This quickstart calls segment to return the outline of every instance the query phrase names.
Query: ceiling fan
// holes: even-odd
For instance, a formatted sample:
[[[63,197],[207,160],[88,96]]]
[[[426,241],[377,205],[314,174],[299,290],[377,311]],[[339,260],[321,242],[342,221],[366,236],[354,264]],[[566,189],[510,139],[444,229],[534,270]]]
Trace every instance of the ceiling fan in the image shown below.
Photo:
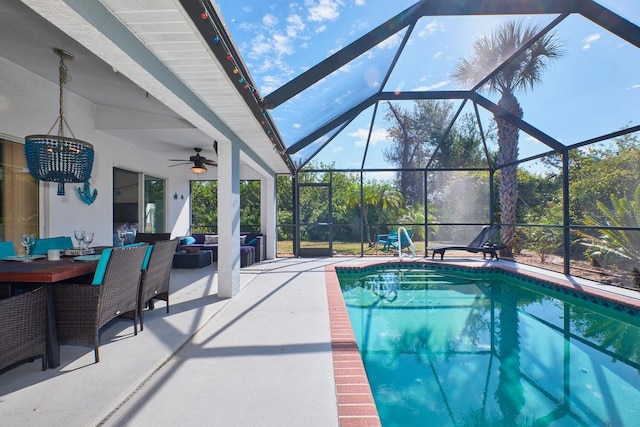
[[[194,163],[192,167],[191,166],[191,171],[197,174],[203,173],[207,171],[206,165],[213,166],[217,166],[217,162],[207,159],[206,157],[199,155],[202,150],[201,148],[194,148],[197,154],[190,156],[189,160],[177,159],[170,159],[170,161],[176,161],[182,163],[175,164],[170,166],[170,167],[188,164]]]

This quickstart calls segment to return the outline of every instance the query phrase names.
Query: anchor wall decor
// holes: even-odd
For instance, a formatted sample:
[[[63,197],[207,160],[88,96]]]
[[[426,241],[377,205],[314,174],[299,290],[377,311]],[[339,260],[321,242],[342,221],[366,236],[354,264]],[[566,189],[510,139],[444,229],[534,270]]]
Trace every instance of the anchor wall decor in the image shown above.
[[[84,182],[83,188],[79,187],[78,186],[77,191],[79,196],[82,201],[88,205],[90,205],[96,200],[98,193],[97,189],[95,189],[91,192],[89,180]]]

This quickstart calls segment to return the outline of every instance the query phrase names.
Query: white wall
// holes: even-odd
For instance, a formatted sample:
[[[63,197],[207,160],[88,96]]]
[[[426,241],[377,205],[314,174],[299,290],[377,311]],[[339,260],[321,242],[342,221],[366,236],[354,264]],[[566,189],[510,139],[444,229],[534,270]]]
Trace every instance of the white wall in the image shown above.
[[[189,226],[189,169],[168,168],[169,162],[163,158],[94,129],[94,103],[73,94],[71,81],[65,88],[64,98],[65,116],[76,138],[93,144],[95,152],[94,166],[91,181],[91,189],[98,189],[98,197],[92,205],[86,205],[78,196],[75,190],[83,184],[65,184],[66,196],[56,196],[57,184],[41,182],[41,236],[72,235],[73,230],[78,228],[95,231],[94,245],[112,245],[112,170],[114,166],[167,179],[167,197],[168,229],[174,237],[187,234]],[[22,142],[27,134],[46,134],[58,116],[59,90],[58,86],[0,57],[0,133],[15,141]],[[65,131],[65,136],[72,137],[71,132]],[[177,200],[172,199],[175,192],[179,195]],[[57,134],[57,127],[50,133]],[[57,73],[57,69],[52,69],[51,73]]]

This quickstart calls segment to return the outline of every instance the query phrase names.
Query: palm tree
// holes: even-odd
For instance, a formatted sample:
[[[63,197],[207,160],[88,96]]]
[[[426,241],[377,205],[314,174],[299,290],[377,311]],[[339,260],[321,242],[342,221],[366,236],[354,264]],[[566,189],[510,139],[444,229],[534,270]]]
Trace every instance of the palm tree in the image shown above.
[[[376,234],[380,234],[380,226],[384,211],[388,209],[399,210],[404,202],[402,195],[398,189],[388,183],[380,183],[375,181],[371,181],[364,184],[362,188],[363,194],[362,205],[360,198],[360,193],[356,190],[358,186],[354,186],[354,191],[350,191],[350,196],[347,201],[348,207],[360,206],[368,243],[371,247],[373,243],[369,232],[368,219],[369,206],[377,209],[377,215]]]
[[[589,258],[594,258],[598,256],[613,255],[636,264],[640,261],[640,242],[635,231],[630,231],[625,228],[640,228],[640,184],[635,189],[633,198],[610,196],[611,202],[611,208],[600,201],[596,201],[596,206],[602,215],[603,219],[590,215],[585,215],[584,220],[585,225],[593,227],[604,224],[614,227],[620,227],[620,229],[604,229],[598,230],[599,234],[595,236],[578,230],[574,231],[588,248],[586,253]]]
[[[550,60],[561,56],[560,45],[553,33],[545,33],[525,50],[510,58],[516,52],[541,31],[536,27],[526,27],[519,21],[510,21],[503,24],[489,36],[482,36],[475,42],[472,55],[459,61],[453,76],[460,86],[468,87],[476,84],[508,59],[511,59],[480,88],[491,92],[498,92],[501,96],[498,105],[518,118],[523,118],[523,111],[514,93],[518,90],[532,89],[541,82],[542,73]],[[514,164],[501,169],[499,176],[499,195],[501,219],[502,224],[515,224],[518,192],[517,166]],[[504,165],[517,161],[519,129],[506,120],[495,114],[498,131],[498,165]],[[515,227],[508,225],[501,228],[501,239],[507,248],[500,255],[511,257],[514,241]]]

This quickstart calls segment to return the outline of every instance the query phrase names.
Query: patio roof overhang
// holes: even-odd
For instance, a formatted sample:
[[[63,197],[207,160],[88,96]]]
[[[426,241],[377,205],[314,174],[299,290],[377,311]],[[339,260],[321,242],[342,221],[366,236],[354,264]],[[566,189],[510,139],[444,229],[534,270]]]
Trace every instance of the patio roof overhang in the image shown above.
[[[241,169],[249,171],[249,176],[289,173],[288,156],[277,150],[245,99],[241,95],[181,4],[177,0],[141,2],[55,0],[45,2],[34,0],[11,0],[3,5],[3,12],[0,16],[0,44],[3,57],[53,82],[57,77],[53,47],[65,48],[76,56],[71,67],[73,80],[66,89],[93,102],[96,107],[96,126],[98,130],[167,158],[184,158],[193,152],[193,147],[203,147],[205,156],[215,159],[213,140],[227,140],[241,147]]]

